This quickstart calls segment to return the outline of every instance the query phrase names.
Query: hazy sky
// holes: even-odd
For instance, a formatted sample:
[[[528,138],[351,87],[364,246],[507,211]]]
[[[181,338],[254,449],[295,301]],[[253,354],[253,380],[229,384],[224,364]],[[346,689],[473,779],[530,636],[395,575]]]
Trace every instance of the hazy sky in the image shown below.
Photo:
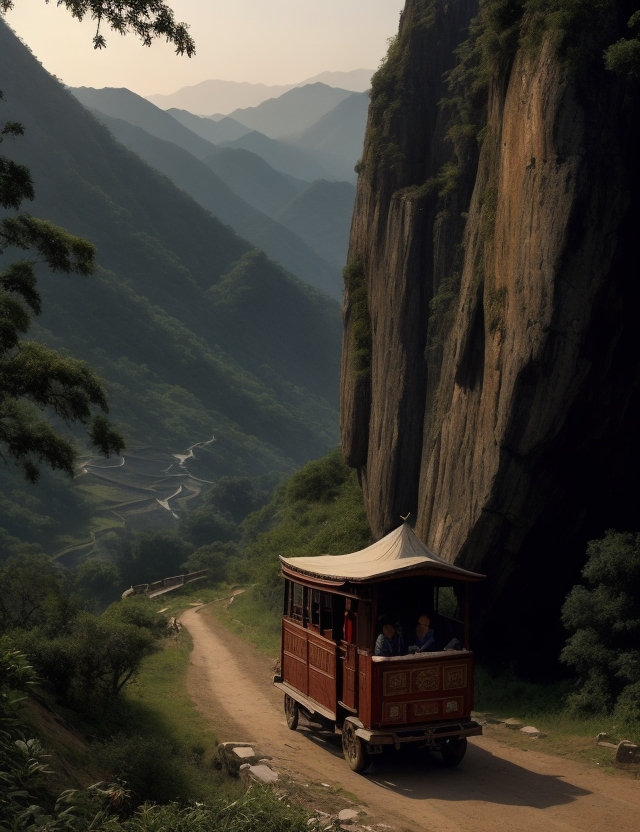
[[[122,37],[104,28],[108,48],[101,51],[94,50],[91,41],[96,25],[89,21],[78,22],[63,8],[58,8],[55,0],[15,0],[15,9],[6,14],[6,20],[48,70],[70,86],[115,87],[125,86],[139,94],[168,93],[210,78],[276,84],[295,83],[326,70],[376,69],[386,52],[388,39],[397,32],[399,16],[405,0],[176,0],[168,4],[174,9],[176,20],[188,23],[198,52],[194,58],[177,57],[170,46],[159,41],[147,49],[132,35]]]

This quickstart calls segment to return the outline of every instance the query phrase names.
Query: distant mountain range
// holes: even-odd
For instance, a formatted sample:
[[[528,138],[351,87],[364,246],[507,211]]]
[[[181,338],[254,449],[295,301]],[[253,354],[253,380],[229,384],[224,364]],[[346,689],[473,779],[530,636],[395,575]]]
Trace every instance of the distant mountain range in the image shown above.
[[[216,164],[204,165],[201,158],[214,159],[221,149],[197,135],[166,112],[126,89],[101,89],[82,88],[71,91],[106,124],[118,140],[192,196],[201,205],[304,281],[338,300],[342,294],[341,272],[344,262],[336,264],[335,251],[330,264],[291,230],[273,219],[273,214],[289,202],[298,191],[308,186],[308,180],[295,180],[301,183],[294,193],[287,189],[286,199],[280,200],[266,216],[253,200],[245,201],[243,195],[216,174]],[[286,159],[287,167],[312,179],[331,176],[307,150],[283,146],[258,133],[273,157]],[[256,171],[256,163],[263,169],[244,190],[245,194],[265,192],[274,181],[292,179],[274,169],[268,185],[266,174],[269,168],[263,160],[252,153],[254,164],[244,171],[245,179],[249,171]],[[337,253],[338,258],[346,257],[346,247]],[[243,149],[236,149],[246,159],[249,155]],[[123,113],[123,118],[113,118],[113,113]],[[227,171],[227,182],[234,180]]]
[[[116,138],[197,200],[200,204],[302,279],[337,299],[342,297],[342,269],[346,261],[350,213],[345,214],[345,207],[353,204],[353,186],[333,190],[309,188],[312,181],[341,179],[354,182],[353,165],[359,156],[366,117],[367,93],[351,93],[316,84],[297,89],[254,110],[273,114],[275,105],[289,115],[288,127],[294,130],[310,120],[309,112],[321,112],[337,99],[339,103],[323,115],[309,129],[286,141],[273,139],[227,116],[218,122],[180,110],[164,111],[128,90],[80,88],[71,91],[107,125]],[[304,210],[299,216],[286,208],[305,191]],[[335,206],[326,196],[328,192],[342,195]],[[212,143],[218,137],[233,134],[238,138]],[[306,227],[307,219],[315,225],[315,229]],[[342,232],[335,227],[342,222]]]
[[[363,149],[363,139],[366,126],[369,101],[368,93],[353,93],[302,133],[288,140],[301,149],[313,152],[318,161],[331,172],[335,178],[355,182],[356,178],[354,167],[357,161],[361,158]]]
[[[31,169],[37,195],[28,210],[94,242],[98,250],[98,271],[88,279],[59,277],[42,270],[38,285],[44,310],[29,335],[88,361],[107,381],[113,421],[121,427],[130,446],[144,444],[176,451],[216,435],[209,452],[208,478],[243,474],[254,476],[287,470],[323,452],[337,442],[337,404],[341,327],[338,303],[300,282],[118,142],[60,83],[50,76],[0,20],[0,74],[4,96],[3,117],[24,124],[25,136],[3,144],[3,152]]]
[[[275,219],[293,231],[327,262],[340,270],[345,265],[348,246],[351,220],[355,199],[355,187],[347,182],[330,182],[323,180],[317,180],[296,196],[274,215]]]
[[[310,181],[321,178],[331,179],[335,178],[319,160],[313,152],[280,140],[272,139],[257,131],[251,131],[231,142],[222,142],[220,146],[239,148],[249,151],[261,157],[276,170],[293,177]]]
[[[281,138],[285,136],[294,135],[311,128],[318,120],[331,111],[341,102],[352,94],[350,91],[331,87],[320,83],[316,83],[295,88],[277,97],[263,102],[257,106],[232,111],[228,117],[250,129],[258,131],[271,138]],[[215,115],[211,118],[216,119]]]
[[[217,80],[207,80],[195,85],[184,87],[168,95],[159,94],[147,96],[148,100],[162,109],[179,108],[196,114],[209,115],[216,113],[228,114],[240,108],[254,107],[269,99],[278,97],[291,89],[319,82],[326,85],[356,92],[363,92],[369,88],[373,70],[359,69],[345,72],[324,72],[295,84],[270,86],[262,84]]]
[[[246,202],[224,183],[209,166],[175,143],[161,139],[126,121],[109,117],[97,111],[93,111],[119,141],[196,200],[200,205],[257,247],[261,248],[280,264],[310,285],[339,300],[342,292],[341,266],[330,265],[292,231]]]

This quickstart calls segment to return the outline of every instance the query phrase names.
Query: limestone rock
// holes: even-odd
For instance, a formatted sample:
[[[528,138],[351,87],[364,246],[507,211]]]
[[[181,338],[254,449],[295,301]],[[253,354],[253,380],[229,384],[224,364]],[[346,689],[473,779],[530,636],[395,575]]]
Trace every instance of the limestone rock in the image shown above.
[[[515,718],[509,718],[503,722],[504,726],[512,730],[519,730],[523,729],[524,725],[523,723]]]
[[[359,470],[368,517],[376,539],[388,533],[411,511],[417,534],[443,558],[489,576],[480,591],[487,632],[501,636],[496,648],[549,649],[541,627],[552,628],[552,616],[539,618],[541,590],[546,609],[560,609],[569,580],[578,576],[595,516],[633,527],[638,512],[632,488],[640,462],[640,352],[635,348],[638,258],[637,219],[640,208],[640,168],[637,157],[640,105],[635,90],[633,107],[624,98],[632,93],[600,61],[587,71],[560,58],[553,38],[544,36],[537,50],[522,48],[493,68],[482,147],[467,145],[460,159],[445,138],[449,124],[438,102],[450,95],[442,76],[455,65],[455,50],[477,11],[477,0],[434,0],[427,20],[424,0],[407,0],[394,50],[374,81],[350,241],[349,262],[357,268],[345,289],[341,401],[342,446],[347,462]],[[450,189],[437,178],[455,169]]]

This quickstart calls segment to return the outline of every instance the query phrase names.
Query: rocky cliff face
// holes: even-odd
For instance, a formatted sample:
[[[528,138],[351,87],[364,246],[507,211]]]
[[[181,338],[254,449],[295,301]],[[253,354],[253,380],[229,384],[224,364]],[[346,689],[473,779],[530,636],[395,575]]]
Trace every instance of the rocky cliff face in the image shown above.
[[[360,473],[372,530],[381,537],[411,511],[418,534],[445,558],[488,575],[483,606],[485,622],[556,612],[584,557],[586,541],[611,526],[637,528],[640,353],[637,340],[639,173],[637,155],[639,83],[605,69],[602,50],[622,36],[634,3],[585,3],[577,19],[535,15],[536,3],[518,3],[429,0],[408,0],[395,44],[374,83],[351,237],[345,296],[342,377],[342,434],[345,457]]]

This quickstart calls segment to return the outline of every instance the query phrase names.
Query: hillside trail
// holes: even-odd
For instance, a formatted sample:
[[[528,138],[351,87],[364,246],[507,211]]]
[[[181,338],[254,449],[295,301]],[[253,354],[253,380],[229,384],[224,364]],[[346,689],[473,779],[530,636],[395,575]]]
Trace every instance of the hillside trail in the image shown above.
[[[464,762],[456,769],[444,769],[434,755],[432,762],[417,762],[400,753],[377,758],[364,775],[351,772],[342,756],[339,736],[305,730],[289,731],[284,718],[282,694],[272,686],[273,662],[221,625],[204,606],[186,611],[180,619],[192,637],[194,645],[188,677],[189,692],[199,711],[209,719],[219,741],[252,742],[260,754],[272,757],[278,771],[301,784],[317,783],[343,788],[366,814],[365,824],[387,824],[395,832],[421,830],[436,832],[563,832],[631,832],[640,828],[640,781],[610,776],[587,765],[541,753],[534,749],[526,751],[504,746],[493,736],[472,737]]]

